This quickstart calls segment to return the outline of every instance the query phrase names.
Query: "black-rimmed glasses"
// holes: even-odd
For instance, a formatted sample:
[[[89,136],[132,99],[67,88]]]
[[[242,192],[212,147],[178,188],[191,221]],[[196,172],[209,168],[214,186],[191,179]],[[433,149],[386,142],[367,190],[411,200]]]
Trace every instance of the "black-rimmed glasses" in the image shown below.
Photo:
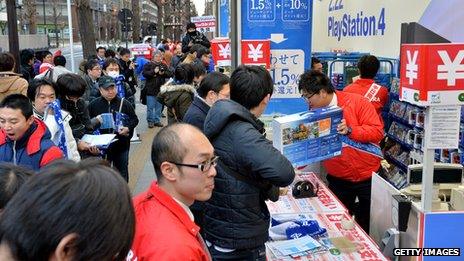
[[[202,172],[206,172],[210,170],[211,166],[212,166],[216,167],[219,156],[216,156],[202,163],[198,164],[186,164],[182,163],[170,162],[171,163],[180,166],[195,168],[199,169]]]
[[[305,94],[301,94],[301,96],[304,100],[309,101],[311,98],[312,97],[318,93],[313,93],[309,95]]]

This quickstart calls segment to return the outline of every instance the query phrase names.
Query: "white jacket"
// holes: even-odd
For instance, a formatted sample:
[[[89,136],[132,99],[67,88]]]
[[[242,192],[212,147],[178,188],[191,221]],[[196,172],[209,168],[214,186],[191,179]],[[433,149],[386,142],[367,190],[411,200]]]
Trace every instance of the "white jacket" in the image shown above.
[[[67,151],[68,159],[75,161],[80,161],[80,155],[77,148],[77,144],[73,136],[71,126],[70,128],[69,122],[72,117],[67,111],[61,110],[63,120],[63,124],[65,131],[65,138],[67,147]],[[59,143],[59,136],[60,130],[58,125],[53,114],[45,113],[43,120],[49,130],[51,134],[51,139],[57,146]]]

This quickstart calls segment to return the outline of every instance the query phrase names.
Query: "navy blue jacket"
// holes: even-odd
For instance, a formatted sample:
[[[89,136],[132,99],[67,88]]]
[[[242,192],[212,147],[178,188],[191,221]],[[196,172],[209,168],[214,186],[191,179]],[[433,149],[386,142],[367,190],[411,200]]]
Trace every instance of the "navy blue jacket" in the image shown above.
[[[207,104],[203,101],[197,96],[195,96],[193,101],[191,105],[189,107],[183,119],[183,122],[186,123],[193,125],[197,127],[201,130],[203,131],[205,119],[210,108],[208,104]]]
[[[291,163],[264,137],[264,124],[255,117],[251,112],[241,105],[231,100],[219,100],[210,109],[205,120],[204,132],[213,144],[215,151],[224,165],[241,174],[257,181],[267,181],[276,186],[282,187],[291,184],[295,176],[294,170]],[[270,220],[270,215],[266,205],[263,193],[259,188],[239,180],[225,172],[218,165],[215,180],[215,186],[211,199],[206,202],[204,225],[205,238],[209,241],[218,246],[225,248],[243,249],[261,247],[268,239],[268,231]]]
[[[19,140],[15,141],[9,139],[3,129],[0,132],[0,162],[10,162],[16,165],[24,166],[38,171],[40,168],[57,159],[63,158],[63,153],[50,139],[51,135],[46,126],[42,121],[35,119],[31,126]]]

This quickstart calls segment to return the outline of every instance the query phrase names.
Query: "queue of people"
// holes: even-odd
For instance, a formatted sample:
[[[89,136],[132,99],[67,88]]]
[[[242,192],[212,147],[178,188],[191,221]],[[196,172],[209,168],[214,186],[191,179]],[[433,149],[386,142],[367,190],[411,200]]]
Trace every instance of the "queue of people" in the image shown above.
[[[21,51],[21,76],[13,72],[15,62],[12,54],[0,53],[0,259],[13,260],[266,260],[264,243],[268,240],[270,217],[265,201],[274,198],[280,189],[292,183],[296,173],[291,163],[267,140],[263,122],[259,120],[269,103],[275,89],[268,70],[255,66],[240,66],[233,71],[230,77],[210,70],[210,42],[189,22],[182,44],[174,45],[166,39],[151,51],[151,57],[132,57],[129,49],[121,48],[116,52],[100,46],[83,64],[82,76],[65,70],[66,59],[61,55],[44,52],[36,64],[33,51]],[[362,77],[345,91],[335,91],[327,76],[323,74],[321,61],[313,58],[313,69],[300,76],[298,89],[311,109],[335,105],[343,108],[343,120],[336,131],[357,142],[378,144],[383,137],[383,124],[378,113],[385,104],[384,89],[372,82],[378,68],[378,61],[374,56],[362,57],[358,66]],[[380,168],[380,159],[351,147],[343,147],[341,156],[322,162],[328,173],[329,187],[356,217],[361,226],[368,232],[369,220],[371,174]],[[148,128],[161,127],[152,142],[151,157],[156,178],[147,190],[132,199],[128,188],[130,140],[139,121],[136,111],[135,92],[140,92],[140,103],[146,106]],[[97,147],[85,141],[85,135],[114,134],[118,140],[105,147]],[[373,88],[377,90],[371,100],[364,97]],[[164,107],[167,115],[167,127],[162,122]],[[357,197],[359,205],[354,204]]]

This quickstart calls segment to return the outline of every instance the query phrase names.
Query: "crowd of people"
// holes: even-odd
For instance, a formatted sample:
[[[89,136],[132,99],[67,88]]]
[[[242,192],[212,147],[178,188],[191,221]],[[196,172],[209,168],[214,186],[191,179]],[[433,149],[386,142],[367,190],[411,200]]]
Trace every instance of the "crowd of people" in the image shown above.
[[[280,189],[293,183],[295,171],[290,161],[279,152],[266,137],[264,125],[259,119],[269,103],[274,90],[274,84],[268,71],[258,66],[239,66],[228,76],[211,68],[210,41],[195,29],[195,24],[188,23],[182,43],[163,39],[158,46],[152,46],[151,39],[146,42],[150,47],[150,56],[131,57],[131,51],[123,47],[115,51],[102,47],[84,61],[78,74],[66,70],[66,59],[60,53],[21,51],[21,74],[14,73],[15,61],[10,53],[0,53],[0,260],[266,260],[264,243],[268,240],[270,217],[265,201],[278,199]],[[338,128],[339,133],[356,142],[378,144],[383,136],[383,124],[378,113],[385,103],[384,87],[375,85],[373,79],[378,69],[378,60],[372,56],[361,58],[359,66],[361,78],[345,91],[335,91],[327,76],[323,74],[321,61],[313,58],[312,69],[301,75],[298,88],[311,109],[336,105],[343,108],[344,118]],[[322,162],[328,172],[329,186],[356,217],[361,226],[368,232],[370,197],[370,177],[380,166],[380,159],[356,148],[344,146],[341,156]],[[139,102],[147,107],[146,120],[149,128],[160,127],[152,143],[151,158],[156,178],[147,191],[131,199],[128,186],[130,141],[139,122],[134,106]],[[117,140],[105,146],[96,146],[86,141],[86,135],[114,134]],[[373,99],[363,98],[374,87],[376,95]],[[167,127],[161,122],[166,110]],[[360,206],[354,205],[357,196]]]

